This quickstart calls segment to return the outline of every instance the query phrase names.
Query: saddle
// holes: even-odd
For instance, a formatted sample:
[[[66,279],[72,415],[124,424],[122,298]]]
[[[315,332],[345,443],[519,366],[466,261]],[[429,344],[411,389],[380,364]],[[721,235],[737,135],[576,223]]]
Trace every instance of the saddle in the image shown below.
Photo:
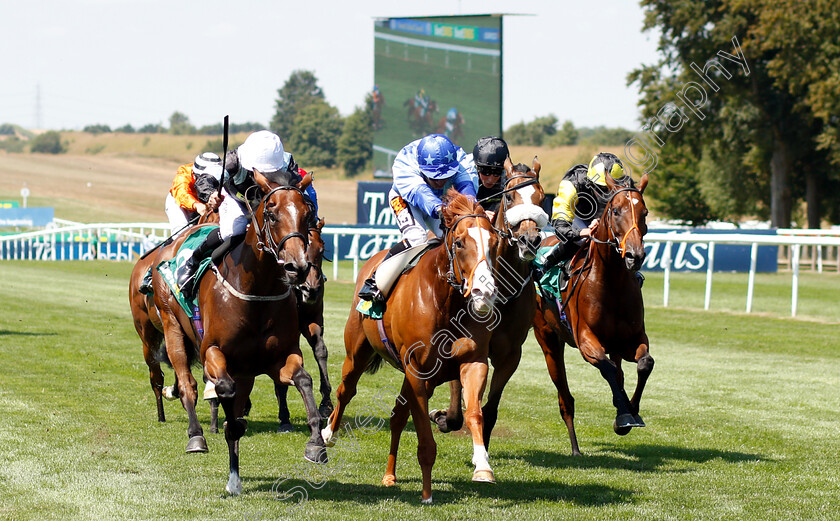
[[[413,268],[424,254],[442,243],[442,239],[434,238],[423,244],[409,248],[383,261],[376,269],[373,276],[378,288],[386,300],[402,274]],[[363,314],[375,319],[380,319],[385,312],[385,303],[375,303],[361,299],[356,309]]]

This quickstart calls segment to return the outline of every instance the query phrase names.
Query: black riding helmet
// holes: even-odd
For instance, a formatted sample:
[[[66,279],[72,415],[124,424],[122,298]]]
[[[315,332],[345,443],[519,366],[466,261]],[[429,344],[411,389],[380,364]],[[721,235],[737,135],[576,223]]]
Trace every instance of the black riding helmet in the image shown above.
[[[490,136],[480,138],[474,148],[473,153],[473,161],[477,167],[499,168],[503,168],[506,159],[509,155],[508,147],[505,141],[499,137]]]

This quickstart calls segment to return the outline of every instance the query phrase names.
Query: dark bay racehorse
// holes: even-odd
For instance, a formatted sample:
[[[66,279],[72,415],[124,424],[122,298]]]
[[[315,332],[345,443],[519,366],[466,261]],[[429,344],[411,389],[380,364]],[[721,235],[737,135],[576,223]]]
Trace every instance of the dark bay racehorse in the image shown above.
[[[435,120],[435,115],[438,111],[438,106],[436,100],[430,100],[424,112],[423,106],[415,106],[415,98],[409,98],[403,105],[408,107],[407,114],[407,118],[409,123],[409,127],[416,132],[424,134],[433,129]]]
[[[297,328],[288,325],[297,323],[297,308],[292,286],[302,283],[307,270],[306,250],[310,209],[301,190],[306,186],[308,178],[297,183],[291,178],[267,178],[256,171],[254,177],[262,196],[259,204],[251,213],[252,222],[243,241],[225,257],[217,271],[206,273],[199,283],[198,302],[204,325],[203,338],[180,306],[157,270],[154,277],[155,305],[160,310],[168,357],[177,373],[181,401],[189,416],[187,451],[207,449],[195,411],[197,385],[189,370],[190,360],[197,352],[207,375],[213,383],[226,416],[224,429],[229,451],[230,473],[226,489],[229,494],[241,493],[241,479],[239,475],[239,440],[248,426],[243,414],[256,376],[265,373],[277,383],[296,386],[303,399],[311,434],[305,450],[306,459],[319,462],[327,460],[319,428],[320,419],[313,395],[311,377],[303,368]],[[174,257],[183,238],[160,250],[156,263]]]
[[[521,358],[521,348],[531,328],[536,307],[535,289],[531,276],[531,262],[535,257],[540,244],[540,229],[547,223],[548,217],[540,206],[544,198],[544,192],[539,182],[540,163],[535,157],[531,169],[522,163],[512,167],[509,159],[505,164],[506,178],[501,205],[495,216],[494,226],[503,233],[497,247],[497,261],[494,277],[498,291],[496,307],[500,318],[498,325],[493,329],[490,344],[490,359],[494,368],[487,400],[483,408],[484,420],[484,445],[488,450],[491,433],[497,419],[499,404],[503,390],[518,366]],[[463,421],[461,406],[461,388],[459,382],[453,380],[450,384],[450,405],[448,411],[433,411],[430,417],[443,433],[461,429]]]
[[[648,212],[642,195],[648,180],[645,174],[636,189],[628,179],[629,186],[617,185],[610,176],[606,176],[609,192],[605,208],[593,237],[571,261],[571,279],[562,296],[571,330],[564,324],[557,301],[538,296],[534,323],[535,335],[543,351],[549,373],[558,391],[560,411],[569,433],[573,454],[580,455],[574,427],[574,400],[569,391],[563,356],[564,343],[578,348],[584,359],[598,369],[611,388],[617,415],[613,427],[617,434],[626,435],[632,427],[643,427],[644,423],[639,415],[639,404],[647,380],[655,363],[649,352],[649,342],[645,331],[642,293],[634,272],[640,268],[645,257],[643,235],[647,232],[646,217]],[[632,400],[628,398],[623,386],[624,379],[620,364],[622,360],[637,363],[638,381]],[[556,236],[544,240],[543,246],[557,243]]]
[[[391,446],[383,485],[390,486],[396,482],[396,460],[400,437],[411,411],[418,438],[418,457],[423,477],[422,502],[432,502],[431,473],[436,456],[436,447],[428,417],[428,401],[437,385],[458,378],[463,385],[466,408],[466,421],[472,433],[475,470],[472,480],[490,482],[494,479],[483,444],[483,419],[480,402],[487,379],[490,332],[488,325],[496,316],[493,309],[495,294],[492,272],[498,238],[482,208],[467,197],[450,190],[449,199],[443,210],[443,221],[446,231],[443,242],[420,258],[416,266],[403,274],[388,298],[387,308],[380,324],[356,311],[357,296],[345,329],[346,356],[342,371],[342,381],[338,388],[336,408],[323,431],[324,439],[331,443],[338,430],[346,407],[355,394],[358,380],[365,370],[375,371],[384,359],[406,375],[390,421]],[[368,261],[359,274],[356,286],[357,292],[385,256],[384,250]]]
[[[319,367],[321,402],[319,406],[319,412],[322,419],[327,418],[333,409],[327,363],[328,353],[323,337],[324,327],[324,285],[326,278],[322,270],[322,264],[324,257],[324,243],[321,236],[324,220],[320,219],[315,227],[309,228],[309,245],[307,249],[307,259],[309,266],[303,284],[295,287],[298,310],[298,324],[300,332],[310,345]],[[288,385],[275,385],[275,393],[277,397],[279,410],[278,417],[280,424],[277,432],[290,432],[292,428],[286,398]]]

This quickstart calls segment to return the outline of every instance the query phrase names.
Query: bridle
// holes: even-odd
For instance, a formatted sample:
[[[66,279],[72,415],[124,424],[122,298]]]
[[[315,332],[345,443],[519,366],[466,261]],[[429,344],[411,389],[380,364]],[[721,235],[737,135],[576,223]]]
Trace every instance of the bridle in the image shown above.
[[[484,245],[480,243],[482,241],[480,233],[478,247],[480,256],[469,275],[465,275],[460,267],[456,270],[456,256],[454,250],[454,241],[450,242],[450,237],[451,231],[455,229],[460,221],[469,218],[483,218],[490,222],[489,217],[483,214],[470,214],[461,216],[456,220],[450,228],[447,228],[444,240],[444,246],[447,252],[449,260],[449,267],[446,276],[447,282],[455,289],[465,297],[469,296],[470,291],[474,275],[477,268],[481,261],[486,261],[489,267],[489,260],[486,258]],[[460,282],[458,282],[457,272],[460,276]],[[490,223],[491,228],[495,229]]]
[[[317,293],[323,289],[323,285],[327,280],[326,276],[322,269],[322,267],[315,263],[308,261],[306,269],[307,277],[310,270],[315,270],[317,278],[319,279],[320,285],[316,288],[314,288],[305,281],[300,286],[307,286],[311,290]],[[316,227],[309,227],[307,232],[311,232],[315,231],[320,232],[320,229]]]
[[[507,218],[507,214],[508,206],[504,195],[513,191],[535,184],[539,183],[538,178],[527,175],[515,175],[505,180],[504,186],[503,190],[497,193],[479,200],[476,202],[479,204],[497,196],[501,196],[504,224],[504,228],[500,230],[494,227],[499,236],[507,241],[509,245],[513,245],[513,235],[510,224]],[[528,179],[526,181],[508,189],[507,187],[512,181],[517,179]]]
[[[312,211],[312,204],[308,201],[302,190],[295,186],[280,186],[274,188],[263,196],[256,209],[250,205],[250,199],[246,196],[246,200],[250,210],[250,216],[257,235],[257,249],[261,251],[266,251],[272,254],[277,262],[281,263],[280,252],[288,240],[294,238],[298,238],[302,240],[306,249],[309,243],[308,235],[296,231],[288,234],[278,241],[275,241],[270,229],[269,220],[266,216],[265,204],[274,193],[283,190],[293,190],[300,193],[308,207],[308,211]],[[263,223],[261,227],[257,221],[256,216],[257,211],[261,206],[263,209]],[[248,190],[255,188],[260,188],[257,186],[252,186]]]
[[[607,201],[605,211],[608,215],[607,228],[608,226],[608,238],[606,241],[598,240],[594,236],[589,239],[599,244],[611,244],[623,259],[626,255],[626,242],[629,236],[634,230],[638,231],[641,237],[641,231],[638,226],[634,204],[630,205],[633,226],[625,233],[620,241],[613,228],[614,224],[614,215],[612,211],[612,203],[617,195],[624,192],[631,192],[638,193],[641,197],[641,192],[637,189],[633,187],[624,187],[611,193]]]

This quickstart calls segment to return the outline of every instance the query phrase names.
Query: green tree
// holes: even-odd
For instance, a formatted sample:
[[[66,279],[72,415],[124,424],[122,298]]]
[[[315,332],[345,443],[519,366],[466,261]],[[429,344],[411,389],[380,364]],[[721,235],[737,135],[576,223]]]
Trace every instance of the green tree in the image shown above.
[[[504,132],[504,137],[508,144],[513,145],[541,146],[548,137],[552,136],[556,133],[557,117],[550,113],[549,115],[536,118],[527,124],[523,122],[510,127]]]
[[[692,157],[723,186],[744,186],[738,177],[756,181],[750,185],[767,187],[766,193],[717,191],[715,200],[705,201],[712,207],[728,199],[722,206],[737,209],[739,199],[752,198],[747,205],[769,214],[773,226],[789,227],[795,201],[802,196],[808,201],[809,225],[818,228],[821,202],[838,196],[828,190],[836,179],[838,142],[836,113],[840,103],[840,82],[835,81],[840,60],[840,19],[835,1],[799,2],[792,0],[642,0],[646,12],[645,29],[659,29],[660,62],[638,68],[628,78],[639,83],[642,94],[641,105],[645,123],[663,141],[686,147],[684,157]],[[659,156],[671,150],[666,145]]]
[[[188,117],[182,113],[176,111],[170,116],[169,121],[170,124],[168,133],[174,135],[190,135],[195,133],[195,127],[190,122]]]
[[[37,153],[60,154],[67,151],[61,142],[61,136],[59,132],[55,131],[48,131],[35,137],[30,142],[30,152]]]
[[[577,144],[579,137],[579,133],[572,122],[570,120],[566,120],[556,134],[548,140],[548,144],[552,147],[563,146],[569,146]]]
[[[365,107],[357,107],[354,112],[344,120],[342,132],[337,144],[337,154],[338,164],[344,169],[346,174],[350,176],[355,176],[366,166],[372,157],[373,131],[371,114],[372,106],[371,94],[367,94]]]
[[[11,136],[16,135],[16,133],[14,125],[7,123],[2,123],[4,124],[0,124],[0,135],[7,135]]]
[[[93,125],[88,125],[83,128],[83,131],[86,132],[91,133],[95,135],[102,133],[112,133],[110,126],[103,124],[95,124]]]
[[[165,133],[166,129],[160,124],[154,124],[150,123],[145,125],[137,130],[138,133]]]
[[[114,132],[129,133],[135,133],[135,129],[132,125],[127,123],[127,124],[118,128],[114,130]]]
[[[336,164],[337,144],[342,131],[343,121],[337,109],[323,101],[319,101],[303,108],[296,115],[286,143],[289,151],[294,154],[295,159],[303,166],[312,165],[331,167]]]
[[[302,70],[296,70],[278,91],[278,97],[275,101],[275,113],[270,124],[270,129],[278,135],[284,143],[291,135],[293,125],[299,112],[312,104],[325,101],[325,96],[317,83],[317,79],[312,71]]]

